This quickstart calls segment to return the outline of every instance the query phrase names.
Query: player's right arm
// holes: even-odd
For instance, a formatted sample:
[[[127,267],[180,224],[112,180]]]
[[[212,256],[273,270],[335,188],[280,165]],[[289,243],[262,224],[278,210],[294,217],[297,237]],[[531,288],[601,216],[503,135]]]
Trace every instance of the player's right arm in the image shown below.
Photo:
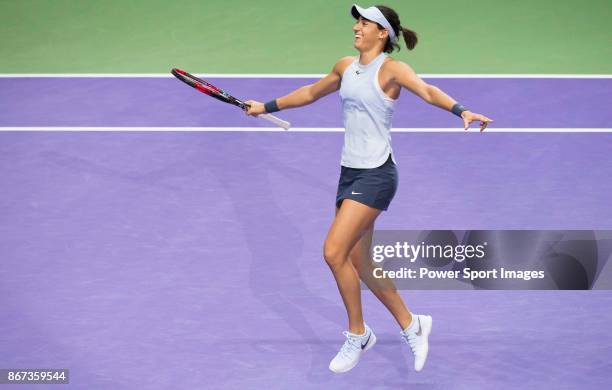
[[[299,107],[312,103],[324,96],[337,91],[340,87],[342,75],[344,71],[352,61],[354,57],[344,57],[337,62],[330,73],[316,82],[299,88],[282,97],[276,99],[277,106],[281,110]],[[263,103],[255,101],[249,100],[245,102],[251,106],[246,114],[254,116],[265,113],[265,109]]]

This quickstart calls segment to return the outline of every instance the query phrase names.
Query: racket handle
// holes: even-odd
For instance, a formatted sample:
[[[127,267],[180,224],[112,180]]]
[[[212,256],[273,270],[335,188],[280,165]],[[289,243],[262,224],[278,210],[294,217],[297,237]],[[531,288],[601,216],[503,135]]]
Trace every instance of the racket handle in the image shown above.
[[[256,117],[258,117],[267,120],[273,123],[278,126],[283,128],[287,131],[291,126],[290,122],[285,121],[273,115],[269,114],[261,114]]]

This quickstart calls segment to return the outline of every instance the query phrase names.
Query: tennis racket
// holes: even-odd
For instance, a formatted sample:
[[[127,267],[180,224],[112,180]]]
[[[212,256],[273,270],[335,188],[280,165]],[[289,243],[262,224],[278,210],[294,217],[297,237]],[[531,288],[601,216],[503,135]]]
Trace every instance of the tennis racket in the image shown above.
[[[245,111],[251,106],[238,99],[221,89],[178,68],[173,68],[171,72],[174,76],[188,85],[220,101],[234,105]],[[256,117],[265,119],[286,130],[290,128],[290,123],[270,114],[261,114]]]

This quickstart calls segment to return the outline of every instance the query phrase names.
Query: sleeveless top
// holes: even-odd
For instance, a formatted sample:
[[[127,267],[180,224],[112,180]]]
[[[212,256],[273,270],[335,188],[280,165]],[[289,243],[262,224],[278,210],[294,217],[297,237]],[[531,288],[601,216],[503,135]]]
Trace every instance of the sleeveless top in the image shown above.
[[[345,131],[344,144],[342,149],[341,162],[342,166],[353,168],[374,168],[383,165],[391,154],[394,164],[395,160],[392,152],[390,132],[395,101],[383,92],[378,82],[379,70],[386,58],[385,52],[381,52],[373,61],[366,65],[359,63],[358,57],[347,67],[342,76],[340,90],[343,112],[343,120]]]

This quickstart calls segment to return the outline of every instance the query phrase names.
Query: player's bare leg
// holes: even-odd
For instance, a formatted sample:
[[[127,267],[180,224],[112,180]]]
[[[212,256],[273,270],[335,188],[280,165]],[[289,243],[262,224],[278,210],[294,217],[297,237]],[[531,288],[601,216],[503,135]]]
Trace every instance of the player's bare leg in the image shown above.
[[[381,211],[350,199],[344,199],[330,228],[324,244],[324,257],[334,276],[347,311],[349,323],[349,331],[360,335],[364,330],[361,303],[361,295],[359,277],[354,265],[348,259],[350,251],[360,239],[364,233],[368,231]]]
[[[349,326],[349,331],[343,332],[347,338],[343,346],[330,363],[329,369],[337,373],[345,372],[353,368],[358,362],[363,352],[372,347],[376,341],[375,335],[363,320],[359,277],[357,271],[348,257],[351,250],[365,232],[370,228],[381,211],[350,199],[345,199],[337,213],[328,233],[324,246],[324,257],[334,276],[348,314]]]
[[[374,278],[373,273],[375,267],[371,260],[370,251],[373,236],[374,226],[371,226],[364,234],[352,249],[348,256],[357,271],[360,278],[368,287],[372,292],[390,312],[398,323],[402,330],[409,326],[412,320],[412,315],[405,304],[401,296],[398,292],[392,280],[387,278]]]

